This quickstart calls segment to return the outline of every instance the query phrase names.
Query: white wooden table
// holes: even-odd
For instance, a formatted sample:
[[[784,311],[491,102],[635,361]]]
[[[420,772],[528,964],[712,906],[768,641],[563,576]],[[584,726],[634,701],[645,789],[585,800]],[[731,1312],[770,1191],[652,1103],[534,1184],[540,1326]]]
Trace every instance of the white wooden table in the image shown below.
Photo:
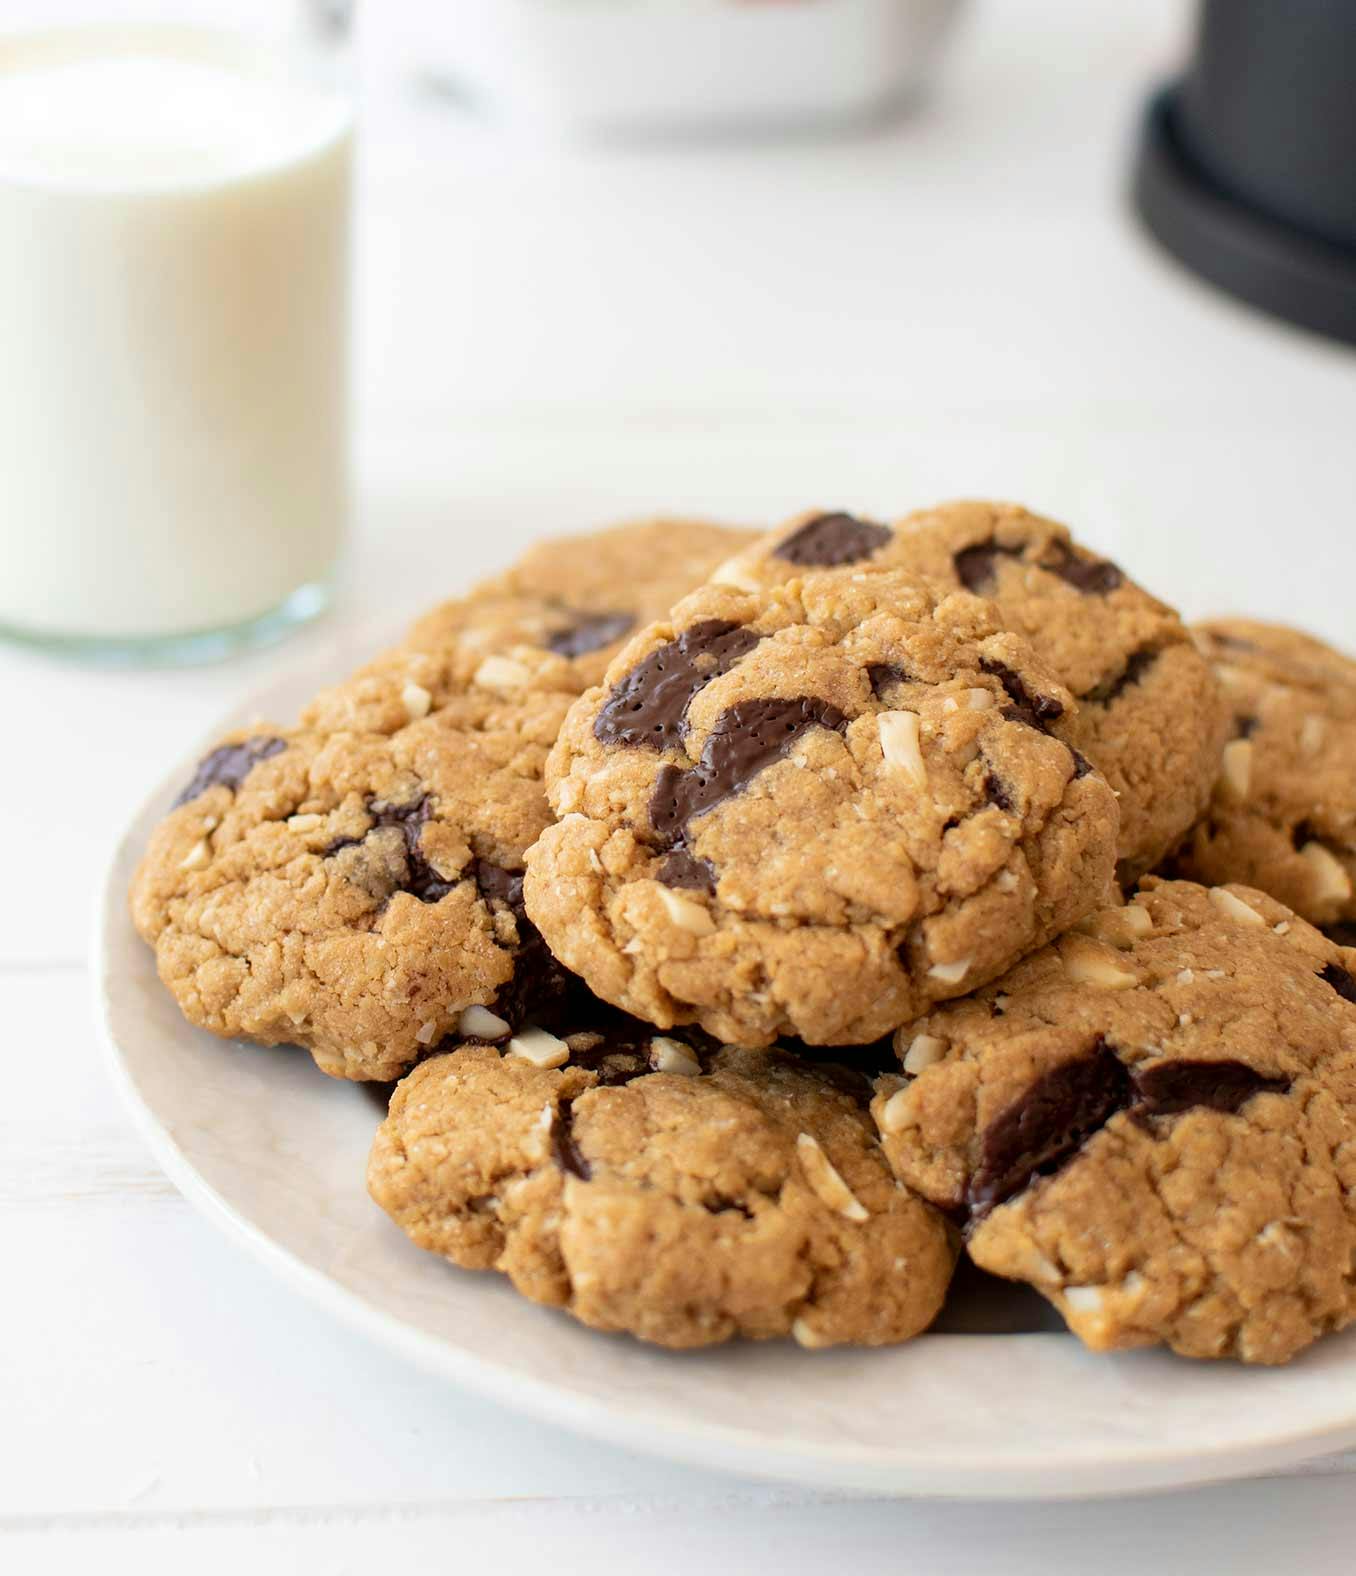
[[[110,1093],[87,1016],[86,933],[93,892],[112,836],[147,785],[276,663],[338,631],[358,651],[383,626],[542,533],[664,507],[759,521],[814,503],[890,511],[960,492],[1012,495],[1063,516],[1192,613],[1243,605],[1353,643],[1356,357],[1254,317],[1180,274],[1133,230],[1120,200],[1137,97],[1173,60],[1182,19],[1177,5],[994,4],[975,7],[936,99],[915,120],[860,140],[747,147],[538,153],[446,114],[378,98],[369,114],[360,227],[359,469],[363,491],[350,580],[335,618],[279,653],[177,675],[94,673],[0,652],[4,901],[0,901],[0,1009],[6,1070],[0,1141],[0,1570],[351,1571],[391,1568],[515,1571],[896,1569],[909,1572],[1351,1571],[1356,1558],[1355,1458],[1318,1463],[1307,1474],[1158,1500],[998,1508],[828,1498],[666,1466],[584,1443],[428,1382],[300,1303],[191,1212],[157,1170]]]

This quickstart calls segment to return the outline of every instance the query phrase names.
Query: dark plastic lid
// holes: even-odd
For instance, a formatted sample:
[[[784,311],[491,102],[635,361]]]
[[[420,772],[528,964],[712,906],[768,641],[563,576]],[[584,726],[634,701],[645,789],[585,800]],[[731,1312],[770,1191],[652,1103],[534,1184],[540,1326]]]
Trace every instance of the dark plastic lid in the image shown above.
[[[1255,306],[1305,328],[1356,344],[1356,250],[1269,215],[1226,190],[1194,158],[1182,133],[1179,88],[1169,86],[1151,100],[1144,116],[1133,179],[1133,202],[1144,224],[1165,249],[1208,281]]]

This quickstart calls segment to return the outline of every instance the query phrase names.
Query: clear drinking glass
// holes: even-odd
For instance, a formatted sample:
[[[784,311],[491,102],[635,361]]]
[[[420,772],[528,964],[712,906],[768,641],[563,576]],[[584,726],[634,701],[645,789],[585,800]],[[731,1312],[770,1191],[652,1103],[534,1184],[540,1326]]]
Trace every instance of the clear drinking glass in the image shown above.
[[[269,640],[326,607],[349,509],[349,246],[352,110],[346,55],[347,7],[341,0],[86,0],[0,0],[0,636],[95,660],[132,662],[196,661]]]

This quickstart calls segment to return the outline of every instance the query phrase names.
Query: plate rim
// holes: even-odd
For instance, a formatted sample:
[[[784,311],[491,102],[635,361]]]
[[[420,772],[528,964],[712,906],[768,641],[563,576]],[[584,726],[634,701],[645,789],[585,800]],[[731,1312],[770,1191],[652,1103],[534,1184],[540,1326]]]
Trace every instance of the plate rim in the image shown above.
[[[139,853],[143,825],[169,801],[172,785],[213,737],[260,711],[262,702],[300,674],[318,670],[328,653],[321,650],[288,675],[254,688],[199,744],[194,754],[165,773],[112,839],[92,918],[92,1007],[104,1064],[132,1121],[166,1175],[197,1212],[308,1302],[350,1329],[426,1372],[517,1412],[594,1439],[698,1468],[725,1470],[742,1478],[899,1497],[1004,1501],[1045,1501],[1127,1496],[1215,1483],[1282,1468],[1323,1453],[1356,1446],[1356,1397],[1286,1429],[1271,1429],[1208,1445],[1112,1442],[1102,1453],[1077,1452],[1027,1465],[981,1456],[940,1453],[924,1441],[888,1458],[868,1445],[824,1444],[809,1452],[798,1441],[787,1445],[764,1433],[603,1400],[458,1347],[453,1341],[417,1328],[308,1262],[253,1221],[207,1180],[140,1089],[114,1030],[109,985],[119,975],[112,943],[117,928],[131,925],[125,894],[129,870]],[[1066,1341],[1064,1334],[1005,1336],[1003,1340],[1035,1342]],[[930,1339],[967,1342],[985,1337],[940,1334]]]

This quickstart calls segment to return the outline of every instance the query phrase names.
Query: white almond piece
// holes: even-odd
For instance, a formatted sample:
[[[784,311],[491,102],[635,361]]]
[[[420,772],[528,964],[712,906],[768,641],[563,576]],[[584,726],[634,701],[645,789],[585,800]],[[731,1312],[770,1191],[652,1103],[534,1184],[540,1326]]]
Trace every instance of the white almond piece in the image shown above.
[[[812,1189],[825,1205],[849,1220],[860,1223],[870,1219],[869,1212],[863,1207],[813,1136],[802,1132],[797,1139],[797,1151],[801,1166]]]
[[[1254,683],[1247,673],[1233,665],[1224,663],[1215,663],[1215,673],[1218,681],[1226,690],[1237,692],[1250,689]]]
[[[418,1042],[426,1046],[431,1044],[437,1032],[436,1022],[428,1021],[420,1025],[415,1036]]]
[[[1317,754],[1323,744],[1326,732],[1326,722],[1323,717],[1312,714],[1303,719],[1300,732],[1300,748],[1303,753],[1310,756]]]
[[[1242,801],[1248,798],[1251,784],[1253,747],[1248,739],[1234,739],[1224,746],[1221,764],[1221,780],[1236,800]]]
[[[969,972],[973,962],[972,956],[950,962],[932,964],[928,971],[928,977],[947,985],[959,984]]]
[[[655,1071],[682,1076],[698,1076],[701,1072],[701,1063],[689,1046],[672,1038],[655,1036],[650,1043],[650,1065]]]
[[[497,654],[486,657],[475,671],[474,682],[479,686],[499,691],[519,689],[530,683],[531,672],[525,665],[512,659]]]
[[[1212,887],[1209,892],[1209,899],[1223,915],[1245,924],[1259,926],[1264,926],[1266,922],[1256,911],[1231,892],[1222,887]]]
[[[205,838],[197,842],[180,863],[179,868],[183,870],[191,870],[201,868],[209,862],[210,854],[210,846]]]
[[[717,928],[709,911],[704,905],[674,892],[662,884],[656,884],[659,898],[669,918],[676,925],[694,935],[701,936],[712,934]]]
[[[479,1005],[473,1005],[462,1009],[458,1023],[458,1032],[462,1037],[494,1040],[510,1033],[511,1025],[486,1007]]]
[[[508,1052],[525,1060],[540,1069],[550,1069],[564,1065],[569,1059],[569,1048],[566,1042],[541,1029],[527,1029],[512,1037],[508,1043]]]
[[[1188,985],[1194,983],[1195,976],[1193,970],[1189,968],[1183,968],[1176,976],[1177,983]]]
[[[1321,901],[1344,901],[1351,897],[1353,888],[1350,876],[1341,863],[1328,848],[1314,840],[1304,844],[1299,851],[1300,855],[1309,864],[1314,880],[1316,898]]]
[[[893,1093],[881,1109],[878,1121],[882,1132],[889,1134],[901,1132],[910,1125],[907,1114],[909,1088],[906,1086]]]
[[[1071,1312],[1078,1314],[1096,1313],[1101,1311],[1103,1302],[1103,1288],[1096,1286],[1068,1286],[1063,1289],[1062,1297]]]
[[[886,763],[902,770],[919,787],[927,783],[927,773],[919,743],[919,719],[916,713],[905,711],[879,713],[877,723],[882,752]]]
[[[431,707],[432,695],[427,689],[413,682],[407,682],[401,693],[401,701],[411,721],[419,720],[427,716]]]
[[[1011,892],[1017,889],[1019,883],[1016,873],[1008,868],[999,873],[995,880],[995,885],[999,891]]]
[[[751,592],[755,592],[761,589],[759,582],[746,565],[746,561],[741,554],[720,564],[710,577],[711,583]]]
[[[1275,934],[1283,936],[1289,933],[1291,927],[1289,922],[1283,920],[1272,927]]]
[[[320,814],[312,813],[299,813],[288,817],[287,824],[289,829],[300,832],[308,832],[321,826],[324,819]]]
[[[1060,945],[1060,953],[1068,976],[1076,982],[1100,988],[1116,990],[1134,988],[1139,982],[1137,974],[1121,967],[1114,953],[1104,946],[1085,937],[1070,933]]]
[[[1153,918],[1147,910],[1136,904],[1131,904],[1119,911],[1121,923],[1132,936],[1146,936],[1153,930]]]
[[[915,1076],[941,1060],[946,1052],[948,1042],[940,1037],[924,1034],[914,1036],[902,1061],[903,1070],[910,1075]]]
[[[791,1333],[798,1344],[807,1349],[818,1349],[826,1347],[832,1342],[816,1333],[803,1318],[797,1318],[793,1323]]]

